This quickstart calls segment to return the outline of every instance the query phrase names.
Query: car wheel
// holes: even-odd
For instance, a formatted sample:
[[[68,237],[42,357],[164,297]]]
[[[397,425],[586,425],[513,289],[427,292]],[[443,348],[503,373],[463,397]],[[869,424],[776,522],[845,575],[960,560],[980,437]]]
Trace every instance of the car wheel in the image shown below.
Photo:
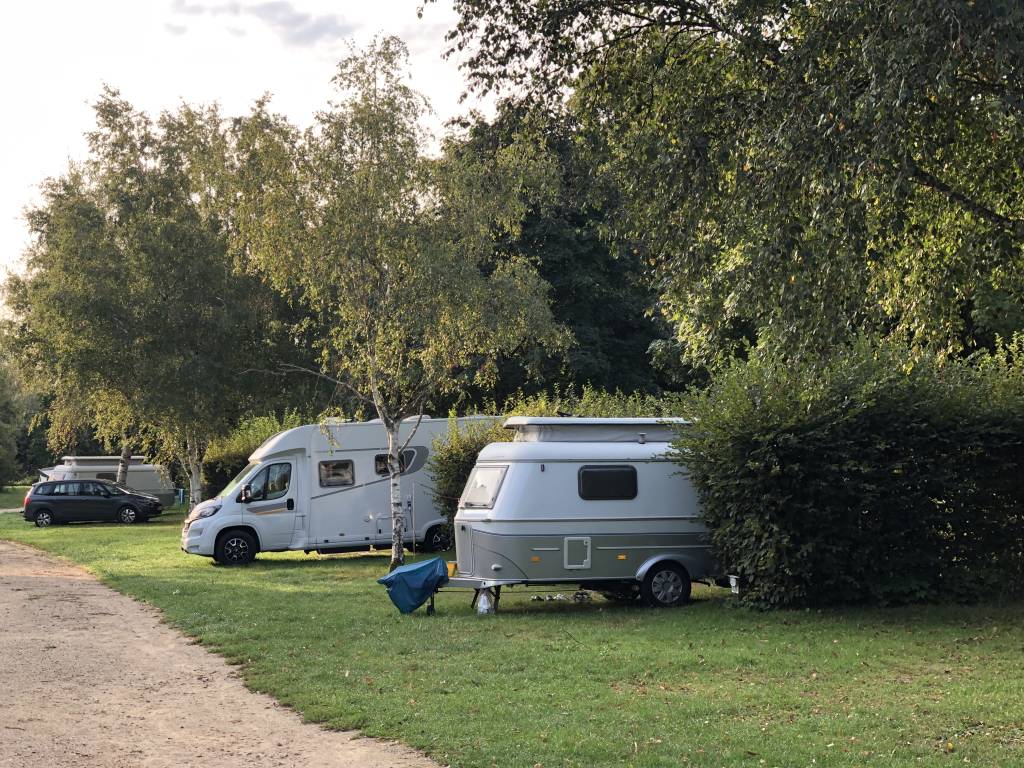
[[[126,505],[121,507],[117,514],[117,521],[124,524],[133,524],[139,520],[138,512],[131,506]]]
[[[691,593],[691,580],[685,568],[678,564],[670,561],[663,561],[652,566],[645,576],[641,585],[641,595],[644,602],[651,607],[676,607],[688,603]]]
[[[423,543],[423,550],[430,552],[437,552],[444,551],[450,548],[451,544],[451,539],[450,534],[445,526],[438,526],[433,527],[429,530]]]
[[[231,566],[248,564],[254,559],[257,551],[257,545],[255,539],[250,533],[240,530],[234,530],[221,535],[216,543],[214,556],[218,563]]]
[[[47,510],[38,510],[34,517],[34,522],[37,527],[41,528],[48,527],[54,522],[52,514]]]

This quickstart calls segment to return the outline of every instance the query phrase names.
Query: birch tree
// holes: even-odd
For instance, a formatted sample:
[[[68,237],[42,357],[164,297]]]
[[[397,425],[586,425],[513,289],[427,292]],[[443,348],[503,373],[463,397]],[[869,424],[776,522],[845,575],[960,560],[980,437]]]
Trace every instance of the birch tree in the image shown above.
[[[42,185],[42,202],[26,215],[34,239],[27,254],[25,274],[8,279],[6,297],[11,318],[5,325],[8,339],[22,370],[39,386],[57,394],[50,411],[55,421],[78,418],[91,420],[108,442],[131,431],[156,451],[180,463],[189,479],[191,504],[200,501],[202,459],[210,440],[228,429],[263,382],[250,369],[263,366],[268,352],[266,307],[270,293],[257,279],[236,272],[227,254],[226,226],[207,202],[218,194],[213,182],[197,172],[201,164],[197,146],[221,134],[216,112],[187,109],[154,122],[108,88],[95,104],[96,129],[88,134],[89,157]]]
[[[407,50],[398,38],[385,38],[341,61],[333,81],[338,99],[317,116],[314,127],[301,134],[270,113],[265,102],[235,127],[235,169],[241,188],[235,214],[236,246],[245,262],[268,277],[281,291],[295,291],[321,324],[319,371],[374,410],[386,431],[392,531],[391,568],[403,564],[404,523],[401,488],[401,423],[412,421],[404,442],[412,438],[425,407],[469,382],[493,381],[497,358],[537,345],[557,346],[565,340],[551,317],[546,285],[526,259],[494,257],[494,232],[515,228],[535,191],[543,189],[551,174],[543,153],[526,146],[511,147],[495,165],[484,167],[449,143],[440,157],[428,156],[429,137],[421,124],[429,106],[406,82]]]

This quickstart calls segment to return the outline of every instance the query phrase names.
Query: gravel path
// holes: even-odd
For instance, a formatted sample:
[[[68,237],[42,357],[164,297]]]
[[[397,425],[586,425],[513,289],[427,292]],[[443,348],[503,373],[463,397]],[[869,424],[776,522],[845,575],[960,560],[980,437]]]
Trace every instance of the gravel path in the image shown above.
[[[228,664],[162,623],[158,612],[104,586],[87,572],[25,546],[0,541],[0,768],[154,768],[215,765],[219,768],[251,768],[296,766],[380,768],[434,768],[438,765],[408,748],[302,723],[298,716],[269,697],[247,690]]]

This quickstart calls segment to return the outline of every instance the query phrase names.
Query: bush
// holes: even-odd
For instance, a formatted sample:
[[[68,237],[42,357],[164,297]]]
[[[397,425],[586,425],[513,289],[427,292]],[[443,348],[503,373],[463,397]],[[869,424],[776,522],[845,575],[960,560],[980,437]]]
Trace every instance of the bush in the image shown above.
[[[695,425],[681,431],[675,446],[677,460],[686,465],[703,500],[704,512],[721,564],[745,580],[744,601],[763,607],[803,606],[868,602],[878,604],[972,599],[985,591],[1007,593],[1021,590],[1024,495],[1021,472],[1024,455],[1024,378],[1020,343],[968,362],[915,359],[904,349],[862,341],[827,361],[792,365],[759,352],[725,372],[708,389],[690,397],[686,408]]]
[[[613,393],[586,387],[578,394],[573,390],[551,394],[543,393],[528,397],[518,396],[509,400],[501,407],[494,405],[487,410],[507,416],[519,415],[542,416],[570,415],[595,417],[604,416],[617,416],[648,417],[678,415],[683,404],[679,395],[668,395],[660,398],[642,393],[629,394]],[[436,501],[450,520],[454,517],[459,498],[480,451],[489,443],[512,440],[512,433],[502,427],[501,422],[487,426],[475,425],[460,430],[453,418],[448,435],[435,440],[429,465],[434,477]]]
[[[296,410],[286,410],[282,417],[272,414],[244,419],[226,436],[212,442],[207,451],[204,463],[204,498],[209,498],[221,490],[248,462],[248,457],[270,437],[282,431],[311,422]]]

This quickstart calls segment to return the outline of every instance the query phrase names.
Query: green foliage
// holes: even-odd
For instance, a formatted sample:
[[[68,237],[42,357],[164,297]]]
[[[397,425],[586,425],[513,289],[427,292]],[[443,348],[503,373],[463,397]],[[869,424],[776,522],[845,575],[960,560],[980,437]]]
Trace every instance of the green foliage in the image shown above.
[[[536,391],[556,386],[591,386],[601,389],[632,391],[656,391],[664,379],[653,370],[647,353],[651,343],[668,335],[668,326],[648,313],[657,296],[644,278],[642,258],[636,249],[627,247],[612,248],[603,234],[610,202],[600,197],[594,187],[594,168],[608,158],[595,156],[578,141],[579,126],[564,116],[552,114],[542,118],[510,102],[501,103],[497,117],[488,122],[479,117],[470,124],[458,152],[474,153],[482,163],[497,164],[501,153],[521,142],[523,134],[530,134],[550,157],[558,178],[550,180],[550,190],[526,214],[519,228],[496,241],[497,252],[518,254],[533,261],[541,277],[550,284],[553,318],[571,331],[576,343],[539,362],[540,375],[533,378],[519,355],[503,361],[496,388],[489,396],[502,400],[519,390]]]
[[[483,411],[504,415],[606,417],[651,417],[680,415],[682,407],[682,398],[677,395],[656,396],[644,393],[626,394],[601,390],[588,386],[579,391],[572,389],[510,398],[500,407],[493,403]],[[512,440],[512,433],[502,427],[501,422],[487,426],[471,424],[461,429],[453,419],[450,424],[448,434],[435,440],[432,450],[429,465],[434,477],[435,499],[449,519],[453,518],[457,509],[457,503],[480,450],[489,443]]]
[[[27,421],[23,408],[17,383],[6,365],[0,364],[0,491],[7,484],[21,477],[22,470],[17,460],[17,440]]]
[[[283,431],[309,423],[314,419],[307,418],[296,409],[285,410],[280,417],[273,413],[265,415],[244,418],[227,434],[213,439],[206,452],[204,474],[205,496],[211,496],[210,491],[218,491],[248,463],[248,457],[270,437]]]
[[[681,432],[675,445],[678,461],[687,467],[703,499],[704,514],[723,568],[746,579],[745,602],[767,607],[867,602],[874,604],[975,599],[985,595],[1020,592],[1024,579],[1024,488],[1020,473],[1024,452],[1024,352],[1019,340],[997,352],[969,362],[939,362],[935,358],[910,355],[904,347],[860,342],[822,362],[794,364],[760,351],[722,373],[706,391],[691,396],[687,409],[695,425]]]
[[[750,337],[793,354],[814,354],[859,332],[891,332],[915,345],[937,347],[954,355],[993,345],[995,337],[1021,328],[1024,315],[1024,5],[1004,0],[834,0],[824,3],[748,2],[580,2],[457,0],[460,21],[449,36],[480,90],[509,88],[559,104],[570,90],[570,108],[605,161],[593,169],[620,193],[616,236],[643,249],[659,289],[662,312],[676,330],[688,363],[715,365],[741,353]]]
[[[25,276],[10,277],[6,289],[13,320],[6,324],[7,337],[21,370],[33,385],[54,395],[48,404],[51,446],[66,446],[84,426],[92,425],[106,446],[119,448],[128,434],[184,465],[197,487],[205,446],[264,391],[269,381],[253,368],[265,367],[278,339],[268,317],[272,312],[271,291],[255,278],[235,271],[227,253],[227,227],[210,201],[219,198],[218,179],[200,172],[222,133],[216,110],[200,112],[187,107],[153,122],[108,87],[94,106],[97,127],[88,135],[89,159],[42,185],[42,202],[27,213],[33,241],[27,255]]]

